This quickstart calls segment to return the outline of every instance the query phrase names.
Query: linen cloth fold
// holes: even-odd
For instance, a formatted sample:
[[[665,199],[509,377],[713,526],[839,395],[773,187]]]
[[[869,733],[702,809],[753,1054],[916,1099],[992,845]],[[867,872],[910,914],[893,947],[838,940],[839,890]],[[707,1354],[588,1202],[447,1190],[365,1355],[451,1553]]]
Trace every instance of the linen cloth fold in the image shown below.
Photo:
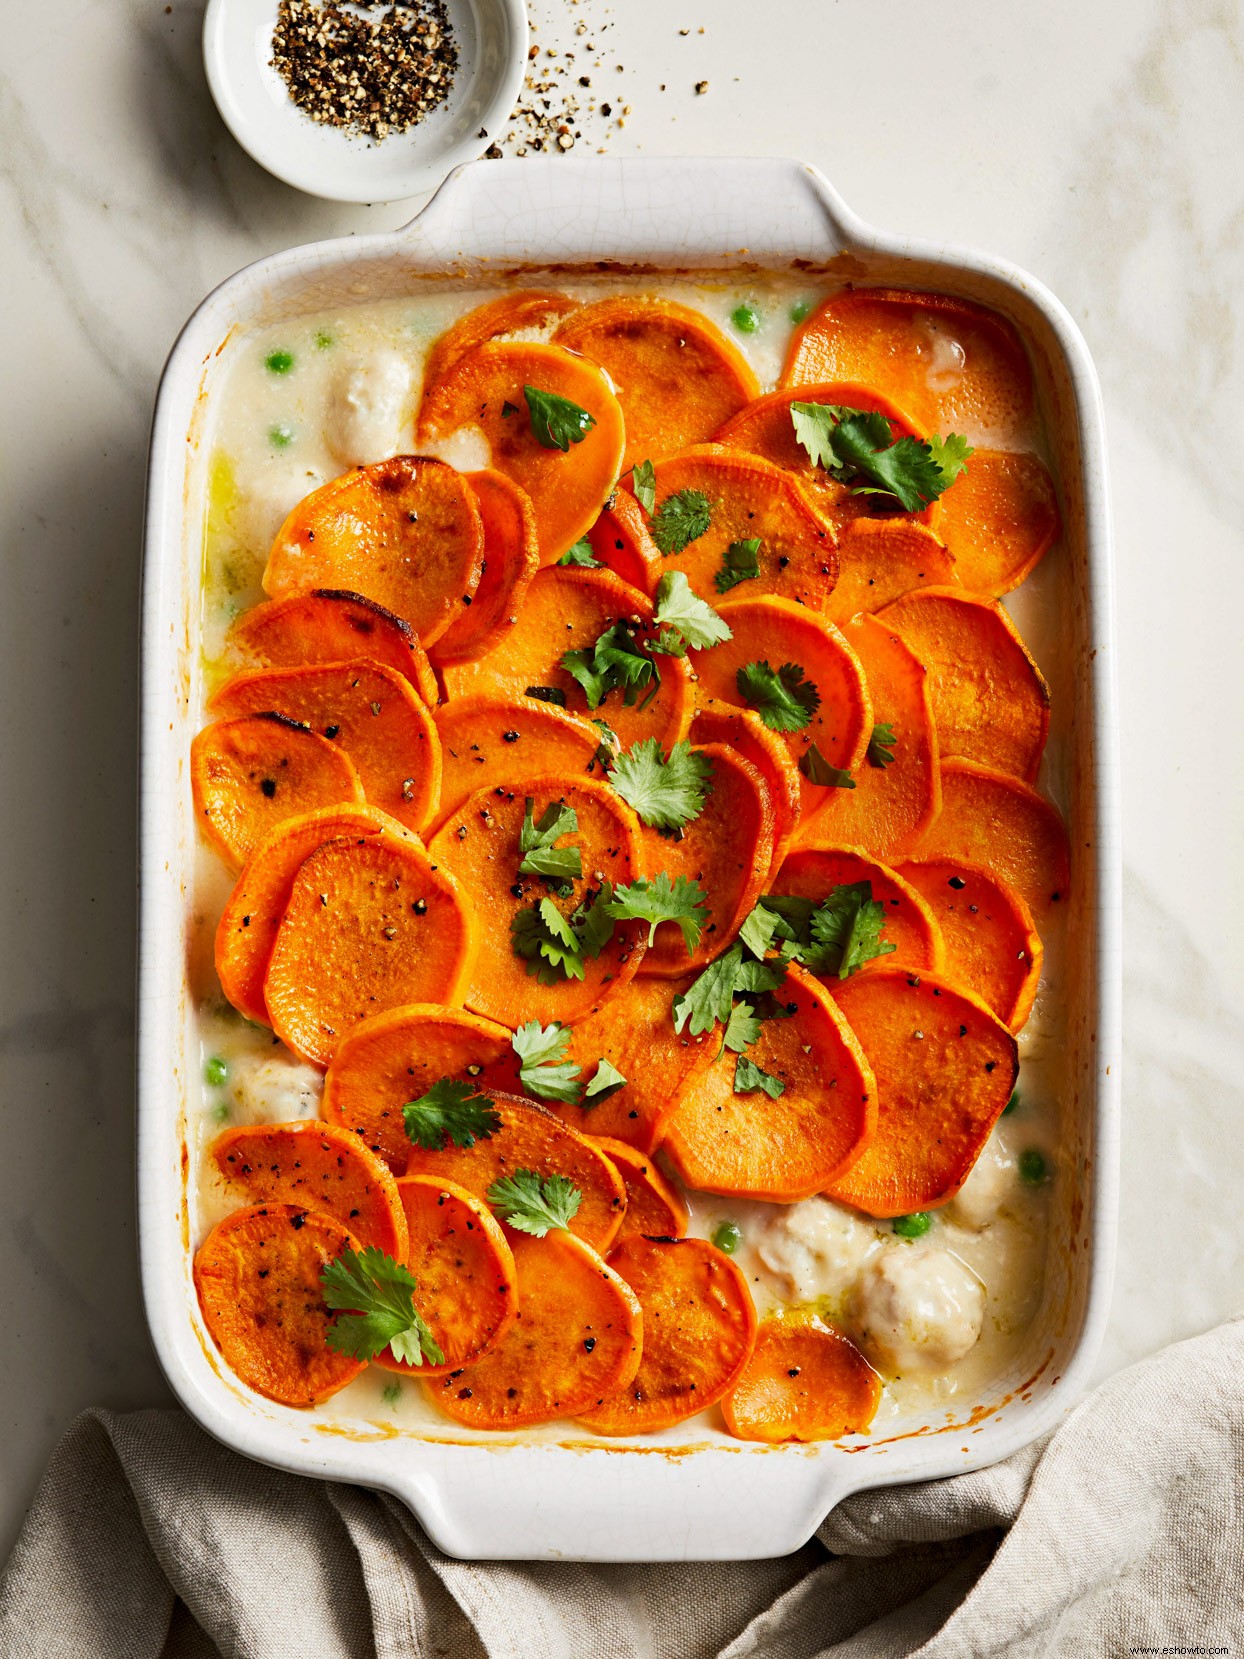
[[[774,1561],[682,1565],[468,1564],[442,1556],[403,1505],[360,1488],[312,1482],[257,1466],[220,1447],[178,1411],[86,1412],[70,1428],[49,1465],[0,1586],[0,1654],[5,1659],[614,1659],[961,1659],[1159,1652],[1244,1653],[1244,1318],[1143,1361],[1087,1396],[1050,1438],[993,1468],[947,1480],[857,1495],[839,1506],[804,1550]]]

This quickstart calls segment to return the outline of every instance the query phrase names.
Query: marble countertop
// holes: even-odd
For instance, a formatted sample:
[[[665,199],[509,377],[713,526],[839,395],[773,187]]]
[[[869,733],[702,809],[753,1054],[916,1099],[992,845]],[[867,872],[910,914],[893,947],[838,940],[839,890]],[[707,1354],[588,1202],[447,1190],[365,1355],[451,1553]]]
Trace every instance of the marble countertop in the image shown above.
[[[1037,274],[1069,305],[1094,351],[1105,387],[1117,530],[1126,858],[1125,1142],[1118,1284],[1100,1374],[1239,1311],[1244,1295],[1244,1012],[1244,673],[1238,640],[1244,568],[1244,22],[1227,0],[974,0],[944,16],[913,0],[767,0],[675,0],[532,0],[537,41],[564,54],[586,21],[612,115],[584,117],[580,145],[616,153],[798,154],[823,169],[857,211],[876,224],[996,250]],[[169,1397],[147,1343],[136,1272],[132,1181],[136,628],[145,446],[159,368],[181,323],[203,293],[239,266],[282,245],[404,223],[418,203],[344,209],[303,197],[265,176],[233,143],[210,105],[199,53],[202,0],[81,0],[71,8],[0,2],[0,277],[5,395],[0,401],[1,748],[0,1100],[4,1116],[0,1180],[8,1294],[0,1364],[0,1558],[57,1438],[78,1409],[166,1403]]]

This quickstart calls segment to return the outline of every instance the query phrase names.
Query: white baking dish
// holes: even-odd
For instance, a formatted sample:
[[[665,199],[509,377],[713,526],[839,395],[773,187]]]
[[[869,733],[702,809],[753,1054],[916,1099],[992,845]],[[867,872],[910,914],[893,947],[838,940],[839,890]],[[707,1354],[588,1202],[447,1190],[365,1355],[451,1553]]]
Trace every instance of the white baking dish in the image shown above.
[[[248,1456],[291,1471],[378,1487],[407,1501],[442,1550],[467,1558],[573,1558],[608,1561],[766,1557],[797,1549],[843,1496],[861,1488],[947,1476],[998,1460],[1056,1425],[1087,1380],[1106,1318],[1115,1225],[1120,1033],[1120,867],[1111,555],[1099,386],[1083,340],[1062,306],[1026,274],[988,256],[882,234],[859,222],[813,169],[792,161],[560,160],[477,163],[454,174],[423,213],[401,232],[292,249],[245,269],[204,300],[175,345],[159,390],[151,454],[143,596],[142,813],[138,1142],[141,1258],[147,1313],[158,1357],[179,1400],[210,1433]],[[944,1413],[877,1441],[767,1449],[684,1428],[636,1446],[593,1444],[567,1423],[563,1440],[481,1442],[461,1432],[438,1440],[286,1409],[247,1393],[224,1370],[200,1322],[190,1275],[185,1120],[187,1082],[199,1063],[186,973],[195,831],[187,766],[196,688],[205,412],[233,331],[327,304],[405,293],[426,277],[464,272],[474,286],[515,271],[603,265],[670,271],[789,270],[949,292],[988,303],[1016,322],[1032,354],[1067,518],[1059,618],[1072,655],[1069,796],[1074,869],[1068,967],[1068,1091],[1044,1301],[1017,1369],[948,1423]]]

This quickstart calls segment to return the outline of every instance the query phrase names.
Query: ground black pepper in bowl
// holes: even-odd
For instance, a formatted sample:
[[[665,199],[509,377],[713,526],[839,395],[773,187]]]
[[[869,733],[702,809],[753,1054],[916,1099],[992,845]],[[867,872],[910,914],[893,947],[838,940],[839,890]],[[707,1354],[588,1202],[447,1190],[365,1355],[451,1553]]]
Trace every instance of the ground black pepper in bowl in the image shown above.
[[[348,11],[333,0],[279,0],[271,62],[285,82],[293,102],[313,120],[376,140],[405,131],[422,120],[447,99],[458,64],[458,52],[443,0],[398,0],[392,4],[363,0]]]

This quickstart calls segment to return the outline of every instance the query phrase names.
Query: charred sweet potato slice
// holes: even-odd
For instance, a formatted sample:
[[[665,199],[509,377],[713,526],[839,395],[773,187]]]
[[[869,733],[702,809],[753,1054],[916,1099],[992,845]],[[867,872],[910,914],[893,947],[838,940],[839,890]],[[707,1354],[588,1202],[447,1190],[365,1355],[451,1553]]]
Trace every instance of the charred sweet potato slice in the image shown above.
[[[420,1098],[444,1079],[471,1084],[480,1093],[519,1091],[519,1068],[508,1029],[461,1009],[435,1004],[400,1006],[361,1022],[340,1045],[325,1077],[321,1111],[325,1120],[353,1133],[396,1174],[406,1170],[412,1144],[405,1130],[402,1106]]]
[[[214,722],[197,733],[191,745],[191,777],[196,816],[211,843],[231,867],[239,868],[263,840],[288,819],[323,807],[364,801],[364,792],[353,763],[344,751],[298,722],[276,714],[259,714]]]
[[[514,1321],[518,1304],[514,1258],[501,1228],[485,1204],[467,1190],[435,1175],[403,1177],[395,1185],[410,1239],[403,1260],[416,1281],[417,1304],[445,1358],[443,1364],[414,1366],[394,1357],[390,1348],[382,1351],[374,1361],[386,1370],[421,1378],[436,1377],[472,1364],[498,1345]]]
[[[654,594],[664,568],[662,555],[648,532],[646,515],[634,497],[623,488],[614,492],[587,534],[593,555],[625,582],[650,597]]]
[[[329,1349],[326,1338],[332,1316],[324,1302],[320,1274],[344,1249],[359,1250],[358,1239],[333,1217],[292,1205],[270,1204],[234,1211],[210,1233],[194,1257],[194,1279],[204,1320],[227,1365],[243,1383],[268,1398],[289,1406],[309,1407],[340,1391],[364,1369],[363,1362]]]
[[[700,443],[758,394],[757,378],[740,351],[700,313],[670,301],[653,297],[615,296],[578,309],[560,324],[554,336],[556,343],[583,354],[605,370],[616,388],[627,428],[623,468]]]
[[[519,1297],[518,1315],[495,1349],[467,1369],[427,1384],[427,1397],[452,1419],[476,1429],[511,1430],[582,1413],[627,1385],[636,1372],[643,1338],[643,1317],[635,1293],[592,1249],[570,1233],[558,1231],[541,1238],[517,1236],[512,1243]]]
[[[366,1245],[372,1245],[400,1261],[405,1257],[407,1242],[406,1223],[393,1178],[387,1166],[354,1135],[329,1123],[302,1121],[283,1124],[241,1126],[225,1130],[211,1145],[211,1156],[223,1178],[246,1194],[251,1203],[290,1204],[331,1215]]]
[[[451,1181],[484,1198],[492,1183],[527,1168],[540,1175],[565,1175],[581,1191],[581,1202],[568,1230],[597,1250],[607,1250],[620,1229],[626,1209],[626,1189],[618,1171],[593,1140],[577,1133],[539,1104],[490,1090],[487,1096],[500,1120],[500,1128],[466,1148],[449,1145],[432,1151],[411,1143],[406,1172]]]
[[[340,747],[353,763],[368,801],[414,831],[424,829],[434,814],[439,797],[441,763],[439,739],[429,711],[402,676],[376,662],[361,659],[352,662],[249,671],[227,680],[213,695],[208,706],[212,713],[224,719],[272,711],[302,723]]]
[[[609,1256],[609,1266],[631,1286],[643,1313],[643,1352],[636,1374],[592,1409],[578,1413],[584,1426],[601,1435],[643,1434],[672,1426],[712,1406],[735,1385],[751,1354],[756,1336],[756,1314],[745,1278],[729,1258],[702,1239],[656,1239],[634,1236],[620,1243]]]
[[[843,627],[857,613],[872,614],[908,591],[934,585],[950,587],[958,582],[954,560],[939,537],[925,525],[905,517],[856,518],[844,529],[839,538],[839,580],[824,612],[827,619]]]
[[[622,1177],[627,1192],[627,1209],[616,1243],[632,1236],[679,1239],[685,1235],[689,1221],[689,1212],[683,1197],[659,1169],[651,1156],[640,1152],[627,1142],[601,1137],[596,1141]]]
[[[435,441],[466,427],[479,427],[490,447],[492,468],[507,475],[530,496],[535,515],[542,564],[552,564],[588,530],[612,489],[620,467],[624,441],[623,411],[600,368],[559,346],[534,343],[486,343],[461,358],[437,384],[427,386],[419,414],[420,440]],[[568,440],[568,449],[544,446],[533,424],[525,391],[529,387],[568,401],[586,412],[594,422],[579,442]]]
[[[566,712],[585,718],[598,717],[608,722],[625,748],[647,737],[656,737],[666,750],[686,735],[693,709],[693,691],[686,659],[659,657],[660,686],[649,701],[646,685],[628,707],[621,689],[609,690],[596,709],[590,708],[583,688],[560,664],[567,650],[592,650],[600,636],[621,620],[633,624],[637,646],[657,636],[651,601],[609,571],[562,567],[542,571],[531,584],[518,621],[501,648],[477,662],[448,667],[443,675],[449,698],[477,694],[504,701],[520,701],[533,687],[545,694],[532,701],[563,701]]]
[[[867,962],[855,971],[872,972],[881,966],[906,968],[913,971],[941,971],[945,949],[934,913],[919,891],[895,870],[869,857],[862,849],[822,843],[803,843],[789,854],[769,886],[772,893],[807,898],[819,905],[837,886],[869,882],[873,900],[884,905],[885,920],[882,938],[897,949]]]
[[[473,595],[434,646],[432,654],[438,666],[476,660],[502,644],[514,626],[528,587],[540,564],[535,512],[525,492],[502,473],[485,470],[467,474],[479,508],[484,534],[482,573]]]
[[[1001,316],[978,305],[946,295],[881,288],[846,289],[825,300],[794,333],[780,383],[784,388],[833,381],[852,381],[877,388],[907,410],[923,434],[976,433],[1027,422],[1033,409],[1032,375],[1019,336]]]
[[[790,967],[784,987],[773,994],[787,1016],[762,1020],[758,1037],[741,1057],[726,1049],[693,1090],[685,1091],[668,1125],[663,1146],[680,1178],[693,1190],[791,1203],[823,1190],[862,1157],[876,1126],[876,1088],[864,1051],[824,987],[798,967]],[[749,1079],[737,1071],[744,1059],[782,1087],[776,1099],[758,1085],[741,1094],[735,1090]]]
[[[760,1324],[754,1350],[736,1386],[720,1402],[728,1430],[738,1439],[775,1444],[791,1441],[814,1442],[868,1431],[883,1393],[881,1379],[853,1343],[838,1330],[809,1322],[769,1319]]]
[[[461,316],[433,342],[426,361],[424,380],[425,395],[439,384],[460,360],[480,345],[524,332],[552,328],[562,318],[574,310],[578,302],[557,291],[537,290],[521,290],[501,295]]]
[[[939,528],[955,560],[960,582],[969,590],[998,597],[1021,585],[1060,534],[1061,521],[1053,480],[1041,460],[1034,454],[976,447],[964,472],[942,498],[943,513]]]
[[[1043,948],[1028,907],[1017,891],[979,866],[954,859],[906,860],[896,871],[902,881],[919,892],[936,920],[945,945],[944,973],[977,994],[1014,1033],[1022,1029],[1031,1011],[1041,975]]]
[[[497,699],[483,693],[453,697],[438,709],[435,717],[441,744],[442,776],[438,823],[456,812],[470,795],[481,789],[503,785],[510,788],[530,776],[556,774],[600,776],[600,764],[596,759],[604,733],[590,721],[533,698]]]
[[[461,1003],[472,974],[479,939],[471,905],[451,874],[413,840],[382,829],[370,837],[335,840],[315,849],[299,868],[271,951],[263,991],[273,1028],[286,1044],[309,1063],[326,1068],[346,1034],[365,1018],[397,1006],[418,1002]]]
[[[786,854],[798,826],[801,809],[801,776],[781,735],[766,727],[754,710],[731,705],[712,697],[701,697],[691,727],[690,738],[694,745],[727,745],[759,771],[767,787],[774,818],[774,846],[771,870],[777,868]]]
[[[877,857],[887,858],[912,849],[939,812],[941,797],[937,739],[926,668],[898,634],[875,617],[858,616],[844,628],[843,635],[863,669],[869,693],[872,728],[877,740],[853,771],[855,788],[830,789],[802,829],[802,838],[860,847]],[[883,748],[881,726],[888,727],[894,745]],[[887,751],[894,757],[887,763],[881,758]]]
[[[979,998],[938,976],[913,974],[897,968],[884,968],[837,983],[831,992],[868,1059],[876,1080],[877,1107],[876,1134],[851,1169],[826,1184],[828,1195],[878,1218],[891,1218],[942,1205],[955,1195],[970,1171],[1013,1090],[1018,1070],[1016,1039]]]
[[[322,589],[264,602],[242,613],[230,628],[229,643],[256,667],[286,667],[369,658],[404,676],[429,706],[437,704],[440,690],[422,644],[409,623],[369,598],[345,591]]]
[[[949,858],[978,864],[1017,890],[1035,917],[1040,919],[1052,905],[1066,899],[1070,877],[1070,856],[1066,828],[1056,806],[1019,779],[966,760],[947,760],[940,767],[942,807],[940,815],[908,851],[913,858]]]
[[[941,757],[970,759],[1034,782],[1048,733],[1050,701],[1048,685],[1005,610],[996,602],[953,588],[930,587],[904,595],[881,613],[879,620],[897,630],[928,669],[930,694]]]
[[[263,587],[273,600],[325,589],[362,594],[402,618],[415,630],[425,650],[443,635],[474,593],[480,580],[484,535],[476,498],[466,477],[439,460],[416,456],[402,456],[353,469],[315,490],[294,508],[278,532],[264,572]]]

